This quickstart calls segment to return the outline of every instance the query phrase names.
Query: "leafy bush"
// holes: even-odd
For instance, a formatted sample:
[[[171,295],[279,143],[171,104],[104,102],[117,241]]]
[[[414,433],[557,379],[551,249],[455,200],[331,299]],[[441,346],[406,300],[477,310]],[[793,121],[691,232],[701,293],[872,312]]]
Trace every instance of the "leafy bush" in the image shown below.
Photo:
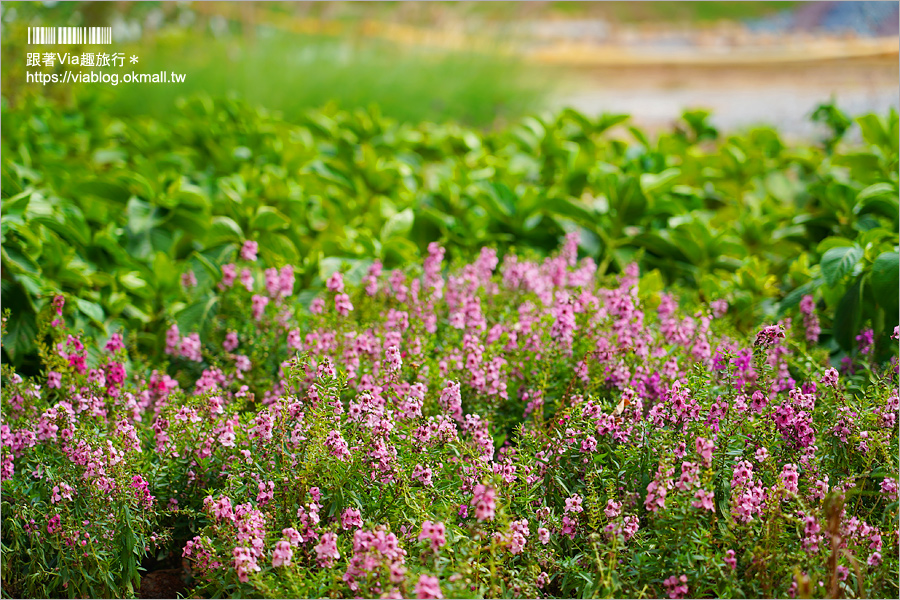
[[[483,245],[550,252],[564,233],[578,232],[581,251],[597,260],[601,273],[618,273],[632,261],[659,273],[660,282],[699,291],[701,299],[729,297],[737,326],[746,332],[811,294],[836,320],[824,323],[823,335],[841,359],[853,348],[852,336],[868,322],[875,329],[878,355],[887,357],[889,333],[897,322],[897,116],[859,118],[865,146],[845,149],[835,140],[824,147],[787,147],[774,130],[758,129],[741,136],[721,137],[701,112],[686,113],[683,126],[653,142],[636,128],[610,135],[626,116],[590,119],[569,109],[549,118],[528,118],[496,133],[482,133],[455,125],[402,125],[371,112],[314,111],[294,125],[234,101],[212,101],[201,96],[184,103],[172,124],[141,118],[111,119],[97,106],[83,105],[68,113],[37,99],[20,110],[4,112],[2,191],[3,297],[18,317],[9,326],[4,359],[31,373],[37,368],[35,349],[36,315],[56,293],[70,293],[76,303],[75,325],[97,335],[125,329],[137,333],[141,351],[160,347],[162,325],[173,318],[182,324],[212,317],[218,309],[217,281],[226,257],[247,239],[258,242],[263,258],[274,267],[293,264],[303,289],[318,289],[343,260],[354,266],[352,280],[375,258],[390,268],[418,259],[432,240],[444,239],[452,257],[473,258]],[[199,284],[188,299],[179,290],[178,278],[192,270]]]
[[[160,352],[169,362],[143,359],[135,336],[85,339],[66,328],[81,308],[59,296],[40,316],[41,375],[23,379],[4,366],[2,441],[4,587],[35,595],[131,595],[132,566],[149,556],[183,556],[191,562],[194,595],[268,597],[376,597],[799,596],[896,597],[898,564],[897,351],[885,362],[876,355],[871,332],[862,333],[840,375],[816,341],[821,331],[816,305],[808,295],[783,319],[747,337],[733,326],[734,307],[720,297],[682,305],[660,289],[658,276],[627,263],[617,276],[606,275],[591,256],[578,260],[578,234],[570,234],[559,253],[543,259],[482,249],[474,261],[448,268],[443,248],[431,243],[421,264],[386,272],[380,263],[348,264],[326,278],[324,289],[305,305],[298,301],[294,267],[275,268],[252,241],[225,253],[221,276],[210,279],[221,310],[186,327],[169,321]],[[93,547],[86,557],[65,544],[88,531]],[[94,572],[113,572],[120,580],[90,582]],[[200,277],[186,276],[182,285],[193,289]]]

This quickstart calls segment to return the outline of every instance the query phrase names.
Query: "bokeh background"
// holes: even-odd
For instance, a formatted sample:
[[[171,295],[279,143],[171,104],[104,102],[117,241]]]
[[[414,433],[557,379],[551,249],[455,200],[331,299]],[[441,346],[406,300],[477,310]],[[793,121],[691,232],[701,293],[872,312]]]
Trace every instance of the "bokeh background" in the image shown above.
[[[816,132],[807,118],[818,103],[832,99],[847,113],[883,112],[900,105],[898,66],[898,2],[391,2],[3,2],[3,99],[14,107],[27,94],[41,94],[69,104],[87,95],[98,95],[112,114],[170,114],[178,97],[204,92],[213,97],[232,94],[293,120],[305,109],[333,103],[344,110],[377,104],[384,115],[406,121],[456,121],[479,127],[499,127],[527,113],[570,106],[586,113],[618,112],[631,114],[635,124],[653,129],[669,127],[685,108],[711,110],[713,123],[724,131],[764,123],[778,127],[785,135],[810,136]],[[25,85],[25,27],[46,24],[112,26],[116,50],[140,55],[140,72],[171,70],[189,75],[182,85]]]

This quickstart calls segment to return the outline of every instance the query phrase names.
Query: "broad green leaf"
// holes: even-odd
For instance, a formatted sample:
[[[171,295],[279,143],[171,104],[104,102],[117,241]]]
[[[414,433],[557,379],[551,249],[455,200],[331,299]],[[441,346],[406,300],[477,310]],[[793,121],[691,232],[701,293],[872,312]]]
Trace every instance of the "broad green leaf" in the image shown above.
[[[640,184],[641,188],[645,194],[656,193],[661,193],[667,191],[673,187],[681,173],[680,169],[674,167],[665,170],[660,173],[645,173],[640,175]]]
[[[299,260],[299,254],[295,245],[288,237],[281,233],[277,232],[263,233],[259,240],[259,252],[261,257],[265,264],[275,267],[279,267],[285,264],[297,264]]]
[[[886,310],[896,316],[898,309],[898,295],[900,295],[900,255],[896,250],[880,254],[874,261],[869,281],[870,281],[876,302]]]
[[[822,240],[817,247],[817,252],[823,254],[831,248],[848,247],[855,245],[853,241],[849,239],[837,236],[832,236]]]
[[[857,281],[847,291],[839,302],[835,312],[833,327],[832,326],[834,338],[845,351],[849,351],[854,347],[855,336],[859,333],[862,319],[861,282]]]
[[[267,206],[260,206],[251,223],[252,230],[271,231],[282,229],[290,225],[289,219],[283,214],[275,208]]]
[[[218,295],[212,295],[200,299],[189,305],[179,312],[175,318],[178,326],[183,335],[194,332],[202,332],[209,320],[215,313],[218,302]]]
[[[80,298],[76,298],[75,303],[78,309],[98,325],[103,325],[105,316],[103,309],[100,305]]]
[[[126,208],[127,222],[128,228],[135,234],[143,233],[158,224],[158,220],[153,218],[154,210],[152,205],[135,197],[131,197],[128,201]]]
[[[224,216],[214,216],[212,222],[207,239],[207,245],[213,246],[227,242],[242,242],[244,238],[244,233],[238,224],[231,218]]]
[[[855,245],[853,246],[843,246],[831,248],[824,253],[820,263],[823,275],[827,284],[832,287],[853,269],[862,258],[864,253],[862,249]]]
[[[856,198],[858,202],[870,198],[884,195],[893,197],[897,197],[897,189],[895,185],[887,184],[889,183],[880,182],[871,185],[860,191]]]
[[[391,216],[383,226],[381,231],[380,238],[383,243],[392,238],[398,236],[406,236],[412,228],[414,217],[412,209],[408,208]]]
[[[15,272],[21,272],[30,273],[35,275],[39,274],[40,269],[37,263],[30,257],[15,248],[10,246],[0,248],[0,255],[2,255],[3,262],[7,264]]]

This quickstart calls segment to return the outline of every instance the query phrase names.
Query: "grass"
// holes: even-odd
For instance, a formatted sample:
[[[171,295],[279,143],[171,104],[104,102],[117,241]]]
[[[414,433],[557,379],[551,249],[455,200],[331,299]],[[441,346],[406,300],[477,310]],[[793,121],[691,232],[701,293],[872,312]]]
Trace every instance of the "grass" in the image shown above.
[[[140,45],[141,72],[151,73],[163,70],[187,73],[186,83],[178,85],[119,85],[109,108],[116,114],[134,114],[144,112],[160,117],[171,111],[177,98],[201,92],[214,96],[233,94],[283,115],[289,121],[305,109],[333,102],[345,110],[377,104],[383,115],[409,122],[455,120],[475,126],[494,126],[540,108],[547,93],[547,81],[538,68],[524,65],[516,59],[497,54],[402,48],[383,41],[294,34],[265,30],[253,42],[236,37],[223,40],[210,37],[194,38],[182,33]]]

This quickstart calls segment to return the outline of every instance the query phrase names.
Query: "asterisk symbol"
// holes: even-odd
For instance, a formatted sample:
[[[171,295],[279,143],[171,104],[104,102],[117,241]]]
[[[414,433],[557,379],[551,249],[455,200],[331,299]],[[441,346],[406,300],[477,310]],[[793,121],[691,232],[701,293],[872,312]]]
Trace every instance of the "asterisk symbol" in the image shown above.
[[[130,58],[131,63],[133,64],[137,63],[139,59],[138,58],[136,55],[132,55]]]

